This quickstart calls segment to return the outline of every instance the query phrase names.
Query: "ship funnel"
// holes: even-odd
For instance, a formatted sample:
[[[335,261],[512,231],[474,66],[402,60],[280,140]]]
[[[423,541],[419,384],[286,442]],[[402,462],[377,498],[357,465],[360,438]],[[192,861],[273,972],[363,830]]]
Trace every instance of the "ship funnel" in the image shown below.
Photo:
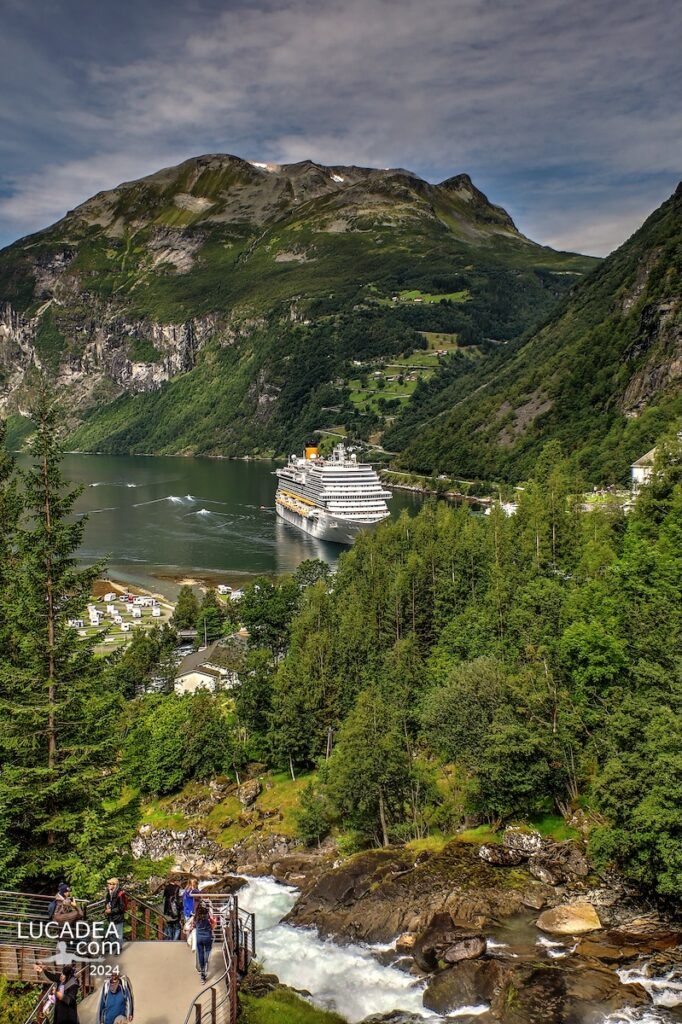
[[[305,459],[310,460],[316,458],[318,455],[318,448],[314,446],[307,446],[305,449]]]

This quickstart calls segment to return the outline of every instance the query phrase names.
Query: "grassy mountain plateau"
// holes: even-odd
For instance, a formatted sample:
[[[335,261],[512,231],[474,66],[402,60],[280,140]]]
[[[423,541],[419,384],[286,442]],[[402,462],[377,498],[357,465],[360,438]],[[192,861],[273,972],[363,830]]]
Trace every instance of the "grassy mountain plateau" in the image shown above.
[[[66,400],[73,448],[120,453],[276,454],[295,449],[319,429],[385,444],[408,469],[515,479],[524,474],[545,438],[560,435],[594,477],[618,476],[675,412],[674,381],[680,371],[679,266],[674,259],[680,220],[680,196],[667,202],[627,244],[605,262],[536,245],[519,233],[506,211],[490,203],[465,174],[434,185],[403,169],[254,164],[228,155],[203,156],[95,196],[49,228],[0,251],[0,398],[15,443],[30,428],[23,416],[32,394],[36,366],[47,371]]]

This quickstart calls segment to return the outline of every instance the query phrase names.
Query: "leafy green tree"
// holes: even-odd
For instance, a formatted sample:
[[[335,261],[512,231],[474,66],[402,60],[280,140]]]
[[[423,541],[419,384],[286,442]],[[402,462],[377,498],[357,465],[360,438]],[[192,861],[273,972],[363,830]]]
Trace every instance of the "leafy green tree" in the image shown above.
[[[191,695],[150,695],[139,699],[130,710],[130,721],[123,748],[123,768],[130,785],[138,787],[142,793],[160,795],[177,791],[190,779],[205,780],[214,775],[227,773],[240,759],[234,743],[227,707],[223,699],[204,690]]]
[[[197,631],[195,646],[200,646],[213,643],[223,635],[223,629],[226,616],[224,608],[219,599],[215,590],[211,588],[206,590],[197,614],[195,623]]]
[[[187,585],[183,585],[179,592],[174,611],[172,620],[175,627],[182,630],[195,628],[199,609],[199,603],[193,589]]]
[[[379,844],[389,846],[391,826],[402,822],[406,815],[412,771],[399,719],[395,712],[376,689],[368,689],[359,695],[355,706],[341,727],[339,738],[328,766],[329,794],[348,824]]]
[[[291,577],[287,577],[275,584],[262,576],[245,589],[244,595],[239,604],[240,617],[249,632],[249,642],[252,646],[269,648],[275,658],[286,649],[292,617],[299,606],[300,587]]]

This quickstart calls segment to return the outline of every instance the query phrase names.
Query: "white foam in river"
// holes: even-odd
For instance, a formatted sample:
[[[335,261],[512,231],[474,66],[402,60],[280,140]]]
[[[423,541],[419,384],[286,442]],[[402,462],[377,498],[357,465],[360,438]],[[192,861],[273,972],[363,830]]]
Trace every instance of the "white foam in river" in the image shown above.
[[[369,1015],[399,1009],[435,1019],[422,1005],[423,986],[413,977],[392,967],[380,965],[368,947],[353,944],[342,946],[320,939],[315,930],[295,927],[279,922],[297,900],[297,890],[279,884],[270,878],[254,878],[238,893],[240,908],[256,913],[256,934],[257,958],[266,971],[276,974],[282,983],[293,988],[309,992],[315,1005],[334,1010],[352,1022],[360,1021]],[[456,1013],[481,1013],[487,1008],[461,1007]]]

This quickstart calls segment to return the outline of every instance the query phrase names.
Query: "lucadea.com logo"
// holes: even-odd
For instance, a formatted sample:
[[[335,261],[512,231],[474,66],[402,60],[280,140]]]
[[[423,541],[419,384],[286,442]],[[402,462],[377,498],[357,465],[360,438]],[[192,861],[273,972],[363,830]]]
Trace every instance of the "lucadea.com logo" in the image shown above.
[[[22,942],[57,942],[57,951],[54,957],[47,958],[44,962],[60,963],[87,962],[109,956],[118,956],[122,950],[115,923],[79,921],[68,923],[30,921],[17,923],[17,937]]]

